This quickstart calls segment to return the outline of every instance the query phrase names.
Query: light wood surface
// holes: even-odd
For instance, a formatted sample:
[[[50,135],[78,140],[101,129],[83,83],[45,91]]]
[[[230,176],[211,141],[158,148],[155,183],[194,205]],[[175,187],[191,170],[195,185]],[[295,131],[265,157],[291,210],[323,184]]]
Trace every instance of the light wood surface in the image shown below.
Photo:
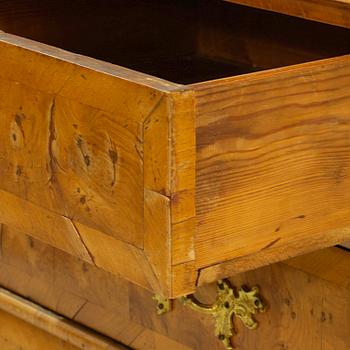
[[[184,87],[183,91],[174,92],[167,98],[160,100],[154,112],[145,119],[144,126],[145,143],[144,186],[145,253],[155,268],[155,273],[160,281],[162,291],[168,290],[168,296],[173,297],[194,292],[196,275],[194,261],[193,239],[195,232],[195,155],[195,109],[193,92],[187,91]]]
[[[33,204],[14,195],[6,191],[0,190],[0,200],[2,204],[0,207],[1,223],[11,226],[21,232],[27,233],[40,240],[46,243],[54,246],[75,256],[79,257],[88,262],[92,263],[92,260],[86,247],[81,240],[80,236],[73,223],[70,219]],[[19,221],[19,212],[22,214]]]
[[[263,9],[312,20],[350,28],[350,3],[346,0],[224,0],[233,3],[240,4]]]
[[[8,170],[2,173],[1,188],[27,200],[68,217],[73,218],[96,229],[141,248],[143,243],[141,218],[143,209],[142,188],[142,160],[137,150],[141,149],[139,125],[143,120],[136,120],[153,107],[159,97],[156,92],[143,86],[132,90],[133,84],[121,79],[105,76],[97,72],[80,68],[76,65],[61,61],[21,47],[1,42],[1,50],[5,52],[1,57],[1,89],[8,92],[11,98],[3,98],[0,104],[4,116],[2,121],[1,138],[9,141],[1,144],[1,168]],[[139,113],[130,111],[132,102],[139,96],[145,104]],[[106,98],[114,101],[114,114],[108,113],[104,105]],[[40,79],[48,71],[53,70],[51,86],[43,85],[46,78]],[[105,91],[98,88],[99,75],[103,86],[108,86],[113,95],[106,96]],[[94,108],[90,106],[86,100],[94,98]],[[35,75],[39,81],[32,80],[30,75]],[[123,94],[117,94],[116,90],[124,90]],[[90,85],[94,85],[94,91],[90,91]],[[15,70],[13,65],[22,67]],[[22,46],[29,45],[26,40]],[[34,69],[32,62],[37,62]]]
[[[10,99],[0,99],[0,109],[3,113],[0,138],[7,141],[0,145],[0,164],[3,170],[0,175],[1,194],[8,206],[3,208],[0,222],[11,225],[41,240],[156,292],[169,296],[184,294],[194,291],[194,263],[191,270],[177,265],[194,260],[193,245],[195,212],[194,197],[195,165],[194,96],[183,87],[125,69],[2,33],[0,47],[5,54],[1,56],[0,89],[11,95]],[[183,246],[185,257],[172,261],[172,250],[181,251]],[[186,281],[178,285],[172,274],[173,264],[180,281]],[[19,208],[23,211],[23,219],[16,222]],[[171,240],[173,230],[182,239]],[[48,81],[47,71],[52,72]]]
[[[307,244],[299,246],[300,251],[292,254],[299,254],[313,246],[313,237],[323,232],[325,242],[332,236],[340,239],[337,243],[349,239],[349,230],[344,228],[350,227],[347,189],[350,185],[349,168],[349,131],[350,113],[348,107],[350,99],[350,56],[342,57],[205,83],[191,85],[196,90],[197,104],[197,185],[196,198],[198,227],[195,242],[196,266],[201,268],[232,259],[265,251],[280,250],[279,259],[290,257],[288,247],[292,246],[299,240]],[[339,234],[330,234],[332,230],[339,230]]]

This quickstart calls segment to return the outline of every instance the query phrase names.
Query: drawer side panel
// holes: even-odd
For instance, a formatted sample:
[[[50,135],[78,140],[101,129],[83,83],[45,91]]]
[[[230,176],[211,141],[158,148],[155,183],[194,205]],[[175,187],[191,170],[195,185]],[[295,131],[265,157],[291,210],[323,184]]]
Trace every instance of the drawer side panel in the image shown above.
[[[196,85],[197,101],[197,191],[196,195],[197,227],[195,246],[197,267],[202,268],[240,257],[272,249],[278,250],[279,260],[289,256],[288,246],[302,240],[306,244],[291,254],[296,255],[309,250],[316,235],[350,226],[349,188],[350,184],[350,57],[339,58],[206,83]],[[324,245],[338,243],[324,238]],[[347,239],[346,235],[340,234],[339,240]]]

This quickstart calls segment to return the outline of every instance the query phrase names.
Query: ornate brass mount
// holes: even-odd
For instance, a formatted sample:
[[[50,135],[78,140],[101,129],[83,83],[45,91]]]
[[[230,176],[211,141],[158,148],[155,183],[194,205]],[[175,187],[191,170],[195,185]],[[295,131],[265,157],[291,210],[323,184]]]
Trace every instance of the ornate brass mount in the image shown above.
[[[221,340],[227,350],[232,350],[233,348],[231,338],[234,334],[233,316],[239,318],[247,328],[252,329],[257,328],[258,324],[253,318],[256,313],[265,311],[265,307],[259,297],[259,290],[257,287],[253,287],[249,292],[241,288],[237,296],[228,281],[219,280],[217,284],[217,289],[218,293],[216,301],[210,305],[206,305],[201,303],[192,295],[181,298],[182,303],[187,306],[196,311],[212,315],[215,320],[215,333],[219,340]],[[163,314],[171,310],[171,301],[160,296],[157,295],[152,298],[158,302],[157,310],[158,314]]]
[[[257,329],[258,323],[253,319],[253,315],[258,312],[262,312],[266,309],[258,295],[259,290],[256,286],[250,291],[246,291],[241,288],[238,292],[238,296],[236,296],[233,289],[230,285],[228,281],[219,280],[217,286],[218,295],[215,302],[211,305],[204,305],[192,296],[183,297],[182,299],[183,303],[192,309],[201,312],[212,315],[215,320],[215,334],[223,343],[226,349],[232,350],[231,338],[234,334],[233,315],[241,320],[246,327],[250,329]]]

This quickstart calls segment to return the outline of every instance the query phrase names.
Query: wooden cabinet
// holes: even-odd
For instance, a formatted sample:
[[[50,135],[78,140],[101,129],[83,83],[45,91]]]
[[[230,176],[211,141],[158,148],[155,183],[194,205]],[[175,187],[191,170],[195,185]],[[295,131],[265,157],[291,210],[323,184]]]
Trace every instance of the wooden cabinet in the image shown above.
[[[126,279],[144,288],[171,298],[194,292],[197,285],[342,242],[350,239],[350,209],[349,205],[350,165],[350,29],[338,27],[215,0],[165,1],[32,1],[0,2],[0,148],[0,222],[101,269]]]

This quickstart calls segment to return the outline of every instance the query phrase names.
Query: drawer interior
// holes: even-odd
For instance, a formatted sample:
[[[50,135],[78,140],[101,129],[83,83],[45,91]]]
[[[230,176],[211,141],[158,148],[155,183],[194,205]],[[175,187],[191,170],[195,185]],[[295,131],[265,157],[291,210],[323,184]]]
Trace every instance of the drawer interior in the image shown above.
[[[224,2],[220,0],[185,0],[181,1],[165,0],[152,1],[140,0],[27,0],[5,1],[1,0],[0,5],[0,30],[123,66],[178,83],[187,84],[320,59],[349,53],[350,30],[270,12]]]

